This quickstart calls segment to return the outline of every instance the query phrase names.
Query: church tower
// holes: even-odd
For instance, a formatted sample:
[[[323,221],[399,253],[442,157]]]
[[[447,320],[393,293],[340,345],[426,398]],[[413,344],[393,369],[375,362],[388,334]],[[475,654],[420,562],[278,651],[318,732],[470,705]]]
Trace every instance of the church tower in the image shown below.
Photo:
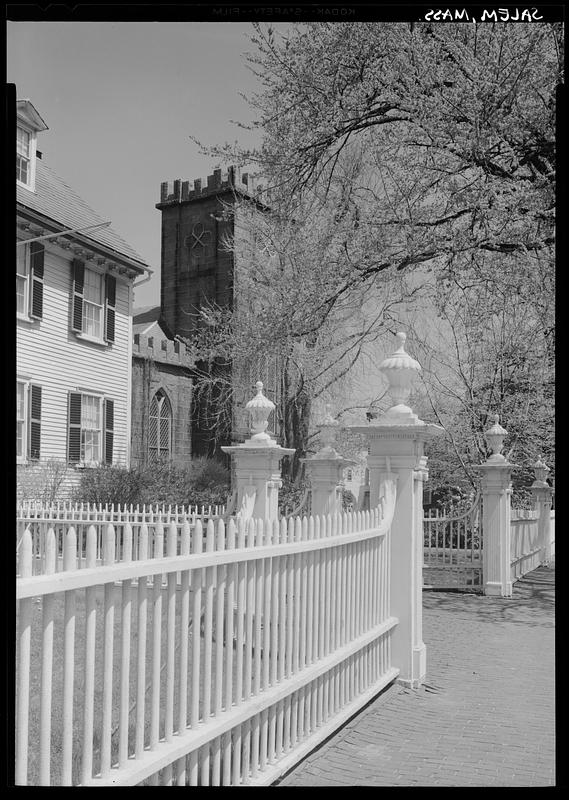
[[[239,199],[253,201],[249,205],[261,214],[268,209],[250,191],[247,174],[237,183],[235,168],[231,167],[225,175],[218,168],[205,180],[183,181],[179,179],[161,184],[160,202],[155,205],[162,213],[161,240],[161,322],[172,337],[190,338],[203,323],[199,313],[200,309],[212,302],[221,307],[233,308],[238,272],[247,268],[246,260],[231,246],[234,239]],[[230,420],[223,431],[217,430],[217,441],[213,442],[212,425],[214,397],[200,397],[199,392],[193,393],[192,428],[192,456],[219,454],[219,447],[243,439],[246,434],[241,406],[253,395],[255,381],[261,379],[265,384],[267,394],[275,403],[278,393],[276,369],[262,368],[262,373],[245,380],[246,386],[234,386],[234,406],[229,413]],[[223,370],[226,377],[233,367],[219,364],[213,368]],[[197,363],[196,370],[210,372],[210,366]],[[277,430],[278,420],[271,421],[274,434]]]
[[[161,318],[173,335],[187,337],[195,333],[199,320],[199,310],[206,299],[231,308],[233,297],[234,257],[226,244],[233,236],[233,216],[230,211],[236,197],[235,170],[231,167],[224,177],[220,168],[214,171],[203,185],[200,179],[195,179],[191,190],[189,181],[174,180],[173,185],[167,182],[161,183],[161,200],[156,206],[162,213],[161,252]]]

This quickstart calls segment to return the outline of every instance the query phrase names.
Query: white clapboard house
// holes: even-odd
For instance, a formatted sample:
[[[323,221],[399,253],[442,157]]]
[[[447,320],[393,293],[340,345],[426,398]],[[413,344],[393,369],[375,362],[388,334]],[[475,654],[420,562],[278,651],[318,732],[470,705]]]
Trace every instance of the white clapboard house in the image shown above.
[[[129,464],[130,432],[133,289],[136,280],[147,280],[151,272],[140,256],[49,167],[41,153],[41,133],[48,128],[30,100],[18,100],[17,105],[17,240],[16,247],[17,299],[17,469],[20,488],[48,464],[65,464],[64,488],[77,483],[81,469],[101,464]]]

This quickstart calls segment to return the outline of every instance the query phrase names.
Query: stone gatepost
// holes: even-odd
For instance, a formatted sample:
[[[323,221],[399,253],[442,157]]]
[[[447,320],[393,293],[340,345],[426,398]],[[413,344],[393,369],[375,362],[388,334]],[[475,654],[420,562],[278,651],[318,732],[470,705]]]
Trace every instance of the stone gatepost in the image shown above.
[[[482,501],[483,569],[483,586],[485,595],[511,597],[512,593],[510,544],[511,538],[511,473],[515,465],[509,463],[501,453],[503,441],[508,432],[499,425],[499,416],[494,414],[494,423],[484,435],[493,453],[484,464],[475,467],[481,474]]]
[[[318,426],[320,433],[322,447],[315,455],[303,460],[307,468],[311,489],[311,515],[327,515],[342,511],[342,474],[345,467],[356,465],[355,461],[343,458],[335,449],[336,434],[339,424],[330,414],[330,407],[328,404],[325,420]]]
[[[381,483],[386,477],[397,477],[397,497],[391,529],[390,613],[400,620],[393,632],[392,647],[392,664],[400,670],[399,683],[416,688],[424,682],[426,675],[426,648],[422,638],[423,502],[423,481],[428,477],[427,458],[424,454],[425,443],[435,436],[443,433],[441,426],[424,423],[406,403],[411,391],[411,386],[421,367],[405,350],[406,334],[397,333],[398,349],[379,366],[389,381],[389,392],[395,404],[384,413],[364,426],[350,426],[350,430],[365,435],[369,448],[368,462],[370,491],[370,508],[375,508],[380,501]]]
[[[547,474],[550,470],[540,456],[537,461],[533,466],[535,476],[535,480],[531,487],[531,491],[534,498],[535,506],[539,513],[538,526],[538,534],[540,545],[540,560],[542,564],[549,565],[552,559],[551,546],[551,502],[553,491],[552,487],[546,481]]]
[[[269,416],[276,406],[262,393],[263,385],[260,381],[256,383],[257,395],[245,405],[251,419],[251,437],[242,444],[233,446],[225,446],[220,449],[234,457],[235,477],[237,495],[236,513],[243,518],[257,518],[273,520],[278,519],[278,492],[281,485],[280,461],[284,456],[293,454],[296,450],[282,447],[266,432]]]

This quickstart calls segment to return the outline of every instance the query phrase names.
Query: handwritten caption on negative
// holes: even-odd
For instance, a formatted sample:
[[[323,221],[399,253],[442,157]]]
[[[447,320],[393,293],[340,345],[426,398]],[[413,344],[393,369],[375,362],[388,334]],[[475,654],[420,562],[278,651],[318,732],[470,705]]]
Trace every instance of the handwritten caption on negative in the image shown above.
[[[473,16],[464,8],[429,9],[424,16],[424,21],[438,21],[442,22],[451,21],[455,22],[459,21],[466,22],[526,22],[539,21],[543,19],[537,8],[513,8],[486,9],[481,10],[479,18]]]

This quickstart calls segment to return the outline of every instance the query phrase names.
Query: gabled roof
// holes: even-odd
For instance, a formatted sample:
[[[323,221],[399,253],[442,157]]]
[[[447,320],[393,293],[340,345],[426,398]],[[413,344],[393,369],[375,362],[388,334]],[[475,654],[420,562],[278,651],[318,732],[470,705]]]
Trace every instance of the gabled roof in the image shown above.
[[[158,331],[154,329],[151,331],[149,330],[157,325],[159,329],[160,306],[151,306],[133,310],[133,334],[153,335],[157,335]],[[165,336],[164,332],[160,329],[160,335]]]
[[[48,127],[37,110],[33,105],[30,100],[27,99],[17,100],[17,115],[34,130],[39,131],[48,130]]]
[[[133,335],[138,334],[149,337],[154,337],[157,339],[170,339],[160,325],[159,321],[150,322],[141,324],[133,324]]]
[[[17,205],[45,217],[47,225],[51,220],[57,228],[62,226],[66,229],[72,230],[108,221],[98,214],[62,179],[40,159],[36,159],[35,193],[19,185],[17,187]],[[116,256],[129,262],[130,266],[141,272],[148,270],[148,266],[133,248],[110,227],[84,231],[79,234],[83,241],[101,245],[104,249],[113,251]]]
[[[150,306],[137,309],[134,309],[133,318],[133,334],[141,334],[145,336],[153,336],[172,340],[175,338],[166,324],[161,318],[161,306]]]

